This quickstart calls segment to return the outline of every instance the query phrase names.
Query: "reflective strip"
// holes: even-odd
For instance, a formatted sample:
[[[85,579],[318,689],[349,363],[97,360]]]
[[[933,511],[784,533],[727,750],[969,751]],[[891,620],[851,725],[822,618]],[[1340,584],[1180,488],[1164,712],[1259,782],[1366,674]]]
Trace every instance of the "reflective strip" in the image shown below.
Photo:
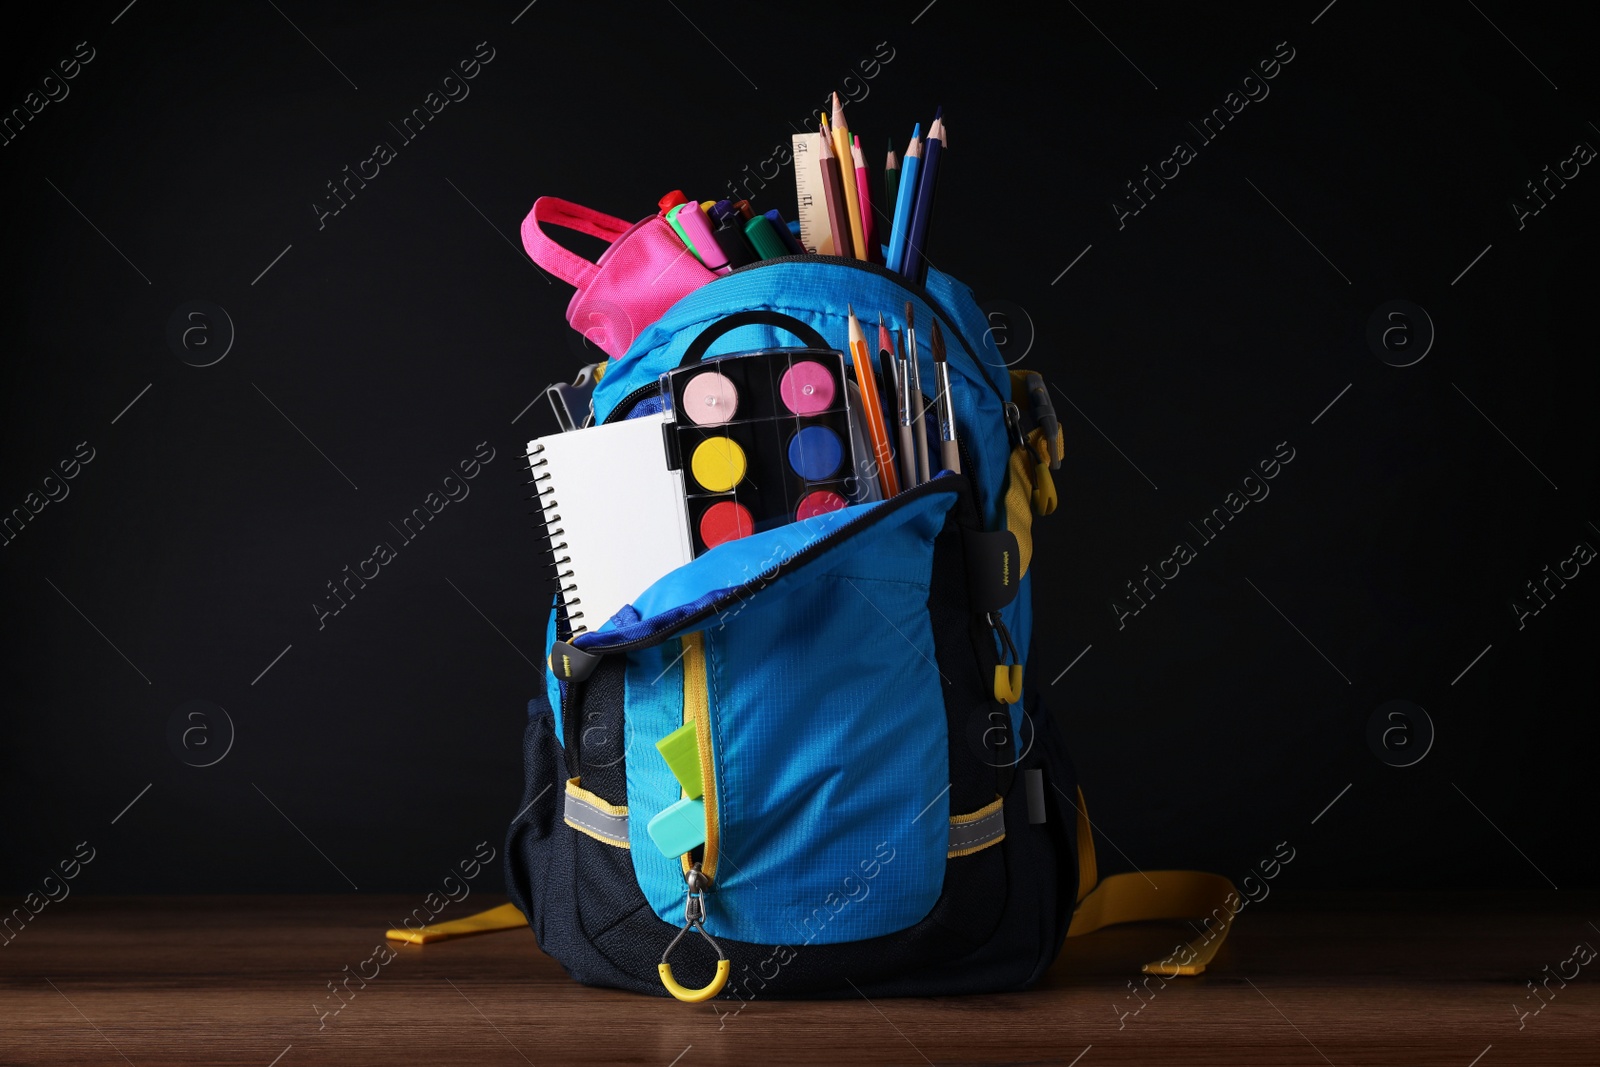
[[[993,802],[973,813],[951,817],[950,822],[948,858],[972,854],[999,842],[1005,835],[1003,800],[997,797]]]
[[[622,848],[630,847],[628,809],[624,806],[613,805],[582,787],[578,777],[566,782],[564,821],[576,830],[605,843]],[[998,843],[1005,838],[1003,800],[997,799],[974,813],[950,817],[947,859],[968,855]]]
[[[610,804],[595,794],[581,787],[579,778],[571,778],[566,783],[564,819],[567,825],[601,842],[625,849],[630,847],[628,812],[627,807]]]

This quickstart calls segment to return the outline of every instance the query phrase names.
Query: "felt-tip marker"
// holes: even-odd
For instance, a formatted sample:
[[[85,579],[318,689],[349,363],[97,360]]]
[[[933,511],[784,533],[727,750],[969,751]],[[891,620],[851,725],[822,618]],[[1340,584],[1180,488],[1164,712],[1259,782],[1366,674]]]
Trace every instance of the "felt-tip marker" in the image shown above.
[[[673,209],[672,217],[676,218],[693,251],[706,267],[716,273],[725,274],[730,270],[726,255],[716,240],[705,211],[697,204],[690,202]]]

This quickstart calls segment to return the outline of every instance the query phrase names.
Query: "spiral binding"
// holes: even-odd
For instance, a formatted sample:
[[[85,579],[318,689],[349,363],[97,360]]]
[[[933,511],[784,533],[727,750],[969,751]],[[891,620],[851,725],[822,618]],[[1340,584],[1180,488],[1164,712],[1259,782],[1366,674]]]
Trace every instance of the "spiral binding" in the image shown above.
[[[536,444],[528,455],[529,480],[526,484],[535,488],[527,499],[537,503],[537,509],[529,513],[539,517],[533,528],[539,532],[543,551],[549,554],[544,565],[551,569],[550,575],[559,590],[566,612],[568,626],[575,632],[584,629],[581,622],[585,615],[580,609],[581,597],[575,596],[577,585],[568,583],[575,575],[573,570],[562,568],[571,563],[571,556],[559,554],[569,549],[558,510],[559,504],[553,497],[555,487],[544,484],[552,480],[549,471],[541,473],[540,468],[548,467],[548,459],[540,458],[544,450],[543,444]]]

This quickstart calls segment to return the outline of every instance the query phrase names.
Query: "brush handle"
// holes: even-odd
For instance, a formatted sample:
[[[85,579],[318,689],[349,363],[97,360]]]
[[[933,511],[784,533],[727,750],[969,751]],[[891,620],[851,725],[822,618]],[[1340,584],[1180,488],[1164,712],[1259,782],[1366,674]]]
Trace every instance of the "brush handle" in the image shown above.
[[[912,387],[913,427],[915,442],[915,454],[919,484],[928,481],[932,476],[929,461],[929,455],[926,425],[926,408],[919,380]]]
[[[941,460],[943,468],[958,474],[962,473],[959,457],[959,448],[954,440],[942,440],[941,445]]]
[[[961,472],[953,406],[953,396],[951,392],[948,364],[939,360],[935,365],[935,379],[938,391],[935,402],[940,432],[940,450],[942,467],[958,474]]]
[[[902,423],[898,427],[900,453],[899,457],[904,489],[918,485],[914,435],[910,426]]]

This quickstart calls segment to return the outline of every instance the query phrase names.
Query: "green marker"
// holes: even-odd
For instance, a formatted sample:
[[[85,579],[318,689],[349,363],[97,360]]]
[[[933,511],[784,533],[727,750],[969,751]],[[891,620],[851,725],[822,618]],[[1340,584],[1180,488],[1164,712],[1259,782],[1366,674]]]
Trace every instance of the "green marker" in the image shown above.
[[[771,221],[764,215],[756,215],[745,221],[743,232],[761,260],[765,260],[789,255],[789,248],[777,233]]]

